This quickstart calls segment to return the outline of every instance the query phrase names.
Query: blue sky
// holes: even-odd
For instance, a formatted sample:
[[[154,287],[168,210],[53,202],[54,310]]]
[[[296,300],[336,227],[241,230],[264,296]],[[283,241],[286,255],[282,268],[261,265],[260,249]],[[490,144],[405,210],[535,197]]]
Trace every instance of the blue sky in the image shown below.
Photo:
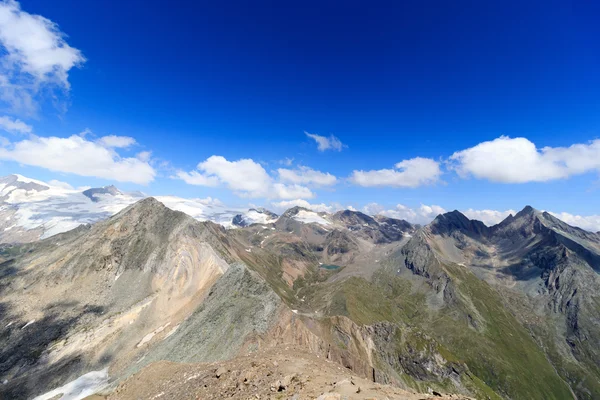
[[[118,1],[89,2],[32,0],[1,2],[0,29],[2,68],[0,75],[1,175],[17,172],[41,180],[59,179],[74,186],[115,184],[122,189],[191,197],[215,197],[227,204],[292,204],[301,200],[325,206],[351,206],[372,211],[412,209],[436,205],[447,210],[518,210],[528,203],[540,209],[586,216],[599,215],[600,127],[600,5],[594,2],[395,2],[304,2],[291,5],[280,2],[210,2]],[[331,148],[319,150],[317,141],[307,133],[334,140]]]

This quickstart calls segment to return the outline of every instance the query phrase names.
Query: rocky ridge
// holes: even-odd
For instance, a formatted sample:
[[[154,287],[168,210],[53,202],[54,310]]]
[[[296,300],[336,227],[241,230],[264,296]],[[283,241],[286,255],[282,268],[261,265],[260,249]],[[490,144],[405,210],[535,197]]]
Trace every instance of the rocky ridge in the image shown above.
[[[135,203],[109,219],[34,243],[3,247],[0,268],[0,320],[2,347],[0,351],[0,392],[12,398],[28,398],[63,385],[91,371],[105,371],[108,384],[100,393],[118,398],[145,383],[156,397],[162,392],[185,395],[278,396],[262,385],[274,374],[280,382],[288,376],[268,368],[257,371],[257,384],[239,385],[239,370],[223,381],[210,375],[237,357],[272,357],[273,349],[293,349],[288,359],[317,357],[340,371],[371,382],[391,385],[404,391],[398,396],[409,396],[413,393],[449,393],[477,398],[594,398],[599,391],[597,384],[597,341],[598,235],[568,226],[558,219],[529,207],[491,228],[456,211],[440,216],[429,226],[416,227],[402,221],[347,210],[333,215],[292,208],[273,221],[254,223],[231,231],[211,222],[200,222],[151,198]],[[335,386],[323,381],[313,386],[294,381],[293,391],[322,395],[335,391]],[[206,375],[194,384],[190,367],[165,363],[219,363],[194,367]],[[166,376],[160,385],[153,385],[157,372]],[[310,374],[298,363],[298,374]],[[385,387],[382,392],[392,394],[395,389]]]

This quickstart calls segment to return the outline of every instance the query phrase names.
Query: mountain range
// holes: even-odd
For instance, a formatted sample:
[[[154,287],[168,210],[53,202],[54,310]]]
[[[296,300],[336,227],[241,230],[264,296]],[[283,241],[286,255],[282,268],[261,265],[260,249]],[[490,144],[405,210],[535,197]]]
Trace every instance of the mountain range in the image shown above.
[[[326,214],[294,206],[279,216],[264,209],[226,210],[222,205],[184,202],[180,199],[119,192],[115,187],[82,190],[59,188],[15,175],[0,179],[1,212],[0,285],[0,393],[6,398],[50,398],[61,393],[94,394],[110,399],[136,398],[143,389],[145,398],[218,398],[226,394],[237,398],[302,395],[312,390],[320,370],[331,374],[330,365],[337,365],[341,372],[322,387],[333,393],[348,373],[365,391],[405,390],[398,398],[419,398],[442,395],[487,399],[600,399],[600,235],[571,226],[545,212],[529,207],[491,227],[455,211],[442,214],[426,226],[349,210]],[[294,375],[283,376],[281,363],[309,357],[327,361],[296,362]],[[244,371],[233,368],[237,364],[246,366]]]

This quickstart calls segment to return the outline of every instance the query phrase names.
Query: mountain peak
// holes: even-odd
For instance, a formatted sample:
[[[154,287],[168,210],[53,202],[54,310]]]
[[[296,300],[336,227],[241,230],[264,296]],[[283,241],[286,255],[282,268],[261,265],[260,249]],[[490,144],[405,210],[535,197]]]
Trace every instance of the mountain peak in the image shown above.
[[[531,206],[530,205],[526,205],[520,212],[516,214],[516,218],[527,215],[532,215],[536,213],[538,211]]]
[[[27,191],[38,191],[48,190],[49,186],[44,182],[28,178],[18,174],[12,174],[0,178],[0,184],[4,184],[5,188],[9,187],[13,189],[21,189]]]
[[[431,232],[438,234],[449,234],[456,230],[461,231],[466,233],[483,234],[487,232],[489,228],[482,222],[477,220],[471,220],[459,211],[457,209],[453,211],[438,215],[430,225]]]

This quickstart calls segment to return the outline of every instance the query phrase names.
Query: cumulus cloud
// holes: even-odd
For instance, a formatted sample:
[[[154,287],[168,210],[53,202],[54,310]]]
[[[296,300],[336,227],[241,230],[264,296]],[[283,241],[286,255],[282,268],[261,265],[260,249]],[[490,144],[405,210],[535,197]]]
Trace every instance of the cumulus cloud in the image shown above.
[[[68,74],[71,69],[84,63],[85,59],[80,50],[69,46],[65,40],[65,34],[61,32],[57,24],[42,16],[30,14],[22,10],[19,3],[12,0],[0,2],[0,45],[2,49],[2,54],[0,66],[0,98],[18,111],[31,112],[35,105],[33,97],[43,86],[65,90],[69,90]]]
[[[219,179],[215,176],[207,176],[197,171],[189,171],[191,172],[183,171],[177,171],[173,178],[176,178],[182,180],[186,183],[191,185],[202,186],[215,187],[219,185],[220,183]]]
[[[57,180],[51,180],[47,182],[49,183],[48,184],[52,186],[70,190],[74,188],[69,184],[69,183]]]
[[[385,186],[392,187],[407,187],[412,188],[437,183],[442,173],[439,163],[432,159],[419,157],[406,160],[400,162],[395,165],[395,169],[386,169],[365,171],[354,170],[349,180],[358,185],[365,187],[381,187]]]
[[[306,200],[302,199],[296,199],[294,200],[287,200],[276,202],[271,203],[275,211],[281,212],[286,210],[297,206],[312,210],[318,212],[326,212],[330,213],[337,210],[341,209],[335,205],[329,205],[322,203],[318,204],[310,203]]]
[[[340,151],[343,149],[344,145],[338,138],[333,135],[328,136],[330,137],[323,136],[316,134],[312,134],[305,131],[306,136],[312,139],[317,143],[317,147],[319,151],[324,151],[329,150]]]
[[[7,116],[2,116],[0,119],[0,129],[13,133],[31,133],[33,129],[31,126],[18,119],[14,119]]]
[[[5,147],[0,149],[0,160],[8,160],[27,165],[35,166],[58,172],[72,173],[77,175],[95,177],[113,180],[121,182],[131,182],[141,184],[146,184],[154,180],[156,173],[153,167],[148,163],[135,158],[123,158],[113,148],[107,147],[98,142],[89,141],[79,135],[74,135],[67,138],[53,137],[36,137],[12,143]]]
[[[511,210],[513,209],[503,211],[493,210],[486,210],[488,209],[480,210],[468,209],[461,212],[470,219],[478,220],[482,222],[488,226],[492,226],[499,223],[503,220],[510,215],[514,215],[519,211]]]
[[[462,177],[470,176],[495,182],[506,183],[542,182],[559,179],[594,171],[600,171],[600,140],[594,140],[584,144],[575,144],[569,147],[545,147],[538,149],[534,143],[525,138],[511,138],[502,136],[492,141],[483,142],[471,148],[456,152],[450,157],[451,167]]]
[[[184,181],[189,184],[204,186],[224,186],[233,191],[241,197],[290,199],[299,198],[311,198],[315,196],[307,187],[297,184],[288,184],[275,181],[259,163],[251,159],[243,159],[235,161],[230,161],[223,157],[214,155],[197,165],[197,169],[189,172],[179,170],[173,177]]]
[[[334,175],[315,170],[305,166],[299,166],[295,169],[285,169],[281,168],[277,170],[280,180],[284,182],[290,182],[295,184],[299,184],[321,186],[329,186],[333,185],[337,182],[337,178]]]
[[[102,137],[97,141],[104,147],[111,148],[126,148],[136,143],[135,139],[131,137],[123,136],[110,135]]]
[[[564,212],[557,213],[549,212],[552,215],[570,225],[574,226],[593,232],[600,232],[600,215],[594,215],[586,216],[576,215]]]
[[[151,151],[143,151],[136,154],[136,158],[140,160],[140,161],[147,162],[151,159],[152,153]]]
[[[421,205],[417,208],[413,208],[400,204],[394,208],[388,209],[377,203],[371,203],[364,206],[362,210],[367,214],[371,215],[375,215],[379,214],[394,218],[407,220],[412,223],[416,223],[424,225],[429,223],[439,215],[448,212],[443,207],[436,205]],[[479,220],[490,226],[497,224],[511,214],[517,214],[514,210],[499,211],[495,210],[482,210],[468,209],[461,212],[469,218]]]
[[[435,205],[422,205],[417,208],[412,208],[398,203],[395,208],[388,209],[376,203],[370,203],[363,207],[363,212],[370,215],[382,215],[393,218],[406,220],[406,221],[417,224],[427,224],[433,220],[438,215],[446,212],[445,208]]]

